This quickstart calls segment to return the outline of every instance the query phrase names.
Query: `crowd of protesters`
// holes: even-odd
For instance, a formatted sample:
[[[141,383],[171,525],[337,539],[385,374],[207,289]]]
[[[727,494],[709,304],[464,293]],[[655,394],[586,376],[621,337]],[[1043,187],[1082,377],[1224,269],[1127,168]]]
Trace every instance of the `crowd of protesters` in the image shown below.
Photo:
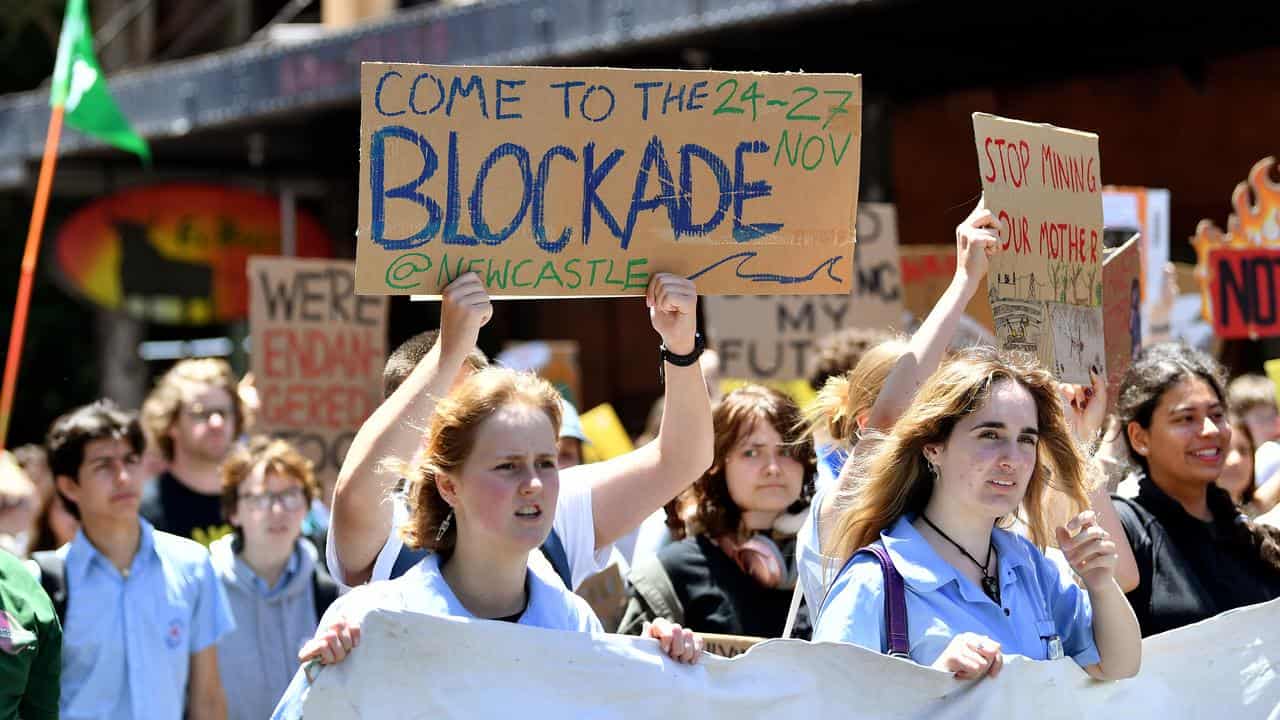
[[[491,620],[576,632],[644,634],[675,662],[698,663],[705,633],[850,642],[971,679],[999,674],[1006,654],[1046,660],[1068,657],[1099,681],[1132,677],[1141,667],[1142,638],[1280,596],[1280,422],[1271,381],[1251,374],[1228,381],[1224,367],[1206,353],[1172,342],[1146,347],[1123,375],[1111,418],[1101,377],[1085,387],[1058,383],[1030,357],[956,343],[960,321],[998,245],[994,217],[979,207],[956,230],[956,276],[912,336],[851,329],[822,340],[815,401],[806,408],[777,390],[751,384],[719,396],[713,352],[697,327],[695,283],[675,275],[654,275],[646,295],[666,387],[644,441],[631,453],[587,466],[577,410],[537,376],[492,366],[475,344],[495,309],[478,277],[463,274],[443,293],[440,327],[407,340],[385,362],[385,400],[357,432],[331,492],[319,488],[310,462],[287,442],[252,433],[253,395],[221,359],[182,360],[165,373],[136,413],[103,399],[69,410],[52,424],[43,444],[15,448],[0,465],[0,718],[259,718],[296,712],[307,679],[299,665],[340,663],[358,648],[363,617],[377,608]],[[622,622],[608,627],[574,590],[612,563],[630,580]],[[892,581],[905,586],[905,638],[888,632],[884,600]]]

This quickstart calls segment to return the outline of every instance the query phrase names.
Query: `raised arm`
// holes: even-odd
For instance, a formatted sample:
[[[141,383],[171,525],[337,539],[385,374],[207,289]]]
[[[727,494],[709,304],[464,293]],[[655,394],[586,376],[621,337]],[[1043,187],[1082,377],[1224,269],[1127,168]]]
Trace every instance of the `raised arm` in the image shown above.
[[[1133,610],[1114,577],[1116,551],[1112,536],[1096,522],[1096,513],[1086,510],[1056,531],[1057,540],[1071,566],[1084,582],[1092,607],[1093,638],[1100,657],[1099,662],[1084,669],[1097,680],[1113,680],[1133,677],[1140,669],[1142,649],[1141,631]]]
[[[1091,372],[1091,386],[1087,388],[1077,385],[1059,384],[1059,390],[1063,401],[1064,413],[1078,445],[1087,456],[1086,471],[1094,483],[1089,496],[1090,504],[1099,525],[1109,534],[1117,555],[1114,571],[1115,581],[1124,592],[1132,591],[1139,584],[1139,574],[1136,560],[1121,522],[1110,498],[1105,466],[1097,458],[1098,438],[1106,417],[1107,387],[1102,377],[1095,372]],[[1064,496],[1057,492],[1049,494],[1052,516],[1056,519],[1068,517]]]
[[[665,388],[662,424],[657,439],[631,452],[603,463],[564,470],[564,476],[575,476],[592,483],[592,506],[597,549],[605,547],[638,526],[647,517],[695,481],[713,462],[713,435],[710,401],[698,362],[684,368],[664,363]],[[697,294],[693,282],[671,274],[657,274],[651,279],[646,297],[653,326],[670,352],[679,355],[691,353],[695,347]]]
[[[907,408],[919,387],[937,368],[954,335],[966,307],[975,294],[987,271],[990,256],[999,248],[998,223],[982,201],[956,229],[957,267],[951,282],[922,324],[911,337],[907,350],[888,376],[867,418],[866,427],[888,432]]]
[[[391,530],[392,509],[384,500],[386,494],[399,477],[395,467],[387,467],[387,459],[411,461],[421,442],[422,431],[427,425],[438,399],[446,395],[458,377],[467,356],[475,347],[479,331],[492,315],[490,300],[479,277],[473,273],[466,273],[455,279],[442,293],[441,326],[438,342],[417,365],[406,380],[376,409],[361,427],[352,442],[338,475],[332,506],[332,519],[329,542],[334,543],[346,585],[355,585],[368,581],[377,557]]]
[[[951,282],[921,325],[911,337],[906,351],[888,375],[864,423],[863,427],[887,433],[906,409],[920,386],[937,368],[956,331],[966,307],[975,294],[987,271],[990,256],[999,248],[998,224],[981,200],[967,218],[956,229],[957,267]],[[858,480],[854,475],[858,468],[856,463],[846,463],[835,485],[837,490],[823,494],[819,515],[820,543],[825,548],[835,521],[838,498]],[[854,455],[860,451],[855,445]]]

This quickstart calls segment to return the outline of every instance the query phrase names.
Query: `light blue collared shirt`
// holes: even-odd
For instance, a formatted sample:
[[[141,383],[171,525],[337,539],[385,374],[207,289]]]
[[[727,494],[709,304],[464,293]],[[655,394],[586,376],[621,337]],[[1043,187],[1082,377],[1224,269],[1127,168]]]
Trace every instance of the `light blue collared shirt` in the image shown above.
[[[235,627],[226,594],[214,571],[206,548],[193,541],[157,531],[141,517],[140,545],[126,578],[89,542],[81,529],[70,543],[57,551],[64,556],[68,595],[62,661],[61,717],[65,720],[108,719],[181,720],[184,713],[190,656],[213,644]]]
[[[910,517],[902,516],[880,538],[905,583],[910,657],[922,666],[934,663],[957,633],[972,632],[1000,642],[1002,653],[1022,655],[1034,660],[1051,660],[1055,638],[1064,652],[1083,667],[1100,662],[1093,636],[1092,613],[1089,596],[1058,566],[1022,536],[996,528],[991,535],[998,554],[1002,607],[987,597],[979,587],[942,559],[911,523]],[[813,641],[847,641],[882,653],[887,647],[882,569],[874,556],[862,552],[838,576],[819,615]]]
[[[298,573],[301,563],[300,555],[301,549],[295,540],[295,546],[280,577],[274,586],[268,586],[267,582],[255,573],[253,575],[253,583],[255,588],[264,599],[270,599],[280,594],[289,584]]]

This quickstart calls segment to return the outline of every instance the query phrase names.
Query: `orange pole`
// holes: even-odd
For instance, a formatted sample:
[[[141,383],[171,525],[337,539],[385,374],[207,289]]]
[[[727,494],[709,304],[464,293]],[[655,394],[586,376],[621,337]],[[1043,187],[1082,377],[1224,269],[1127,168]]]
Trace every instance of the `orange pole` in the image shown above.
[[[18,375],[35,272],[56,162],[65,107],[59,105],[52,109],[23,259],[20,278],[3,378],[3,386],[0,390],[0,447],[4,447],[7,437]]]

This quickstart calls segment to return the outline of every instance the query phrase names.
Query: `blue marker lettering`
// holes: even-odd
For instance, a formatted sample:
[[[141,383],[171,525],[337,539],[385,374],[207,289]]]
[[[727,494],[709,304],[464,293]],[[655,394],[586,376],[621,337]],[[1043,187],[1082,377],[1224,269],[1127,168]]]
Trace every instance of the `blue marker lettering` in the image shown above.
[[[747,182],[745,176],[744,155],[748,153],[757,154],[767,153],[769,148],[767,143],[758,140],[740,142],[735,149],[735,157],[733,196],[733,236],[736,242],[747,242],[777,232],[784,225],[776,223],[743,224],[742,220],[744,204],[749,199],[771,196],[773,187],[766,181],[758,180]]]
[[[387,112],[382,106],[382,92],[384,87],[384,83],[391,77],[404,77],[398,72],[393,70],[385,73],[380,77],[375,89],[375,93],[374,102],[376,111],[380,114],[386,117],[392,117],[405,114],[406,110],[401,110],[391,113]]]
[[[374,242],[389,250],[400,250],[418,247],[430,241],[440,228],[441,210],[436,202],[419,191],[420,187],[431,178],[438,166],[437,154],[426,138],[410,128],[392,125],[380,128],[371,135],[370,146],[370,186],[372,202],[371,235]],[[415,144],[423,159],[423,169],[417,179],[389,190],[385,189],[386,142],[387,138],[399,138]],[[427,214],[427,221],[418,232],[406,238],[395,240],[385,238],[386,199],[402,199],[411,201],[423,208]]]

